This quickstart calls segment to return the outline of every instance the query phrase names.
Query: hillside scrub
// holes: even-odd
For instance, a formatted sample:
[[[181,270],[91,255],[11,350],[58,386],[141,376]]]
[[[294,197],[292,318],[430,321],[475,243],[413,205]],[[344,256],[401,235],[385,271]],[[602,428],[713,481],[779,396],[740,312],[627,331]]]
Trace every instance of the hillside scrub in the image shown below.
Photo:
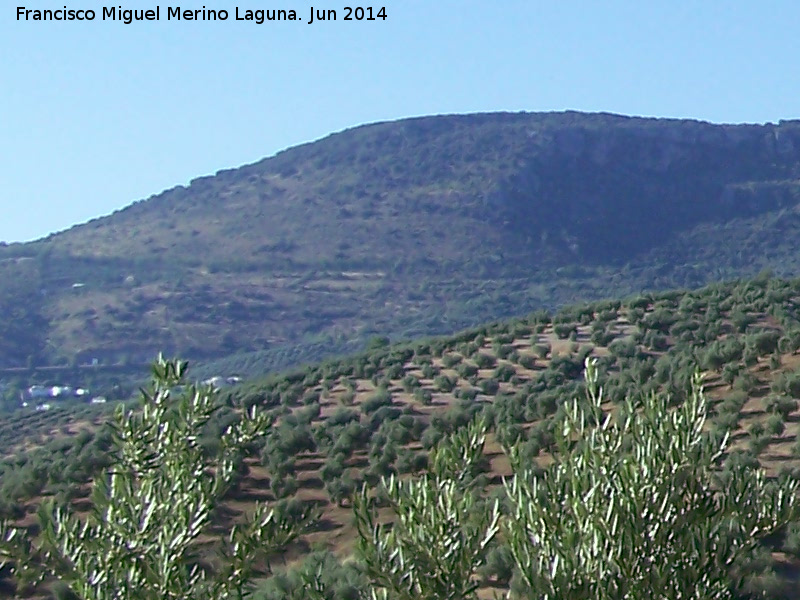
[[[800,258],[793,236],[800,219],[794,209],[800,197],[800,127],[797,122],[739,126],[568,112],[436,116],[361,126],[252,164],[194,180],[109,215],[31,243],[0,246],[0,367],[84,364],[96,357],[105,365],[143,364],[160,350],[194,359],[220,359],[208,372],[228,370],[253,376],[394,340],[446,333],[483,322],[574,301],[675,287],[693,287],[716,279],[750,276],[765,268],[797,274]],[[557,324],[586,324],[597,313],[573,311],[557,315]],[[656,315],[643,326],[664,333],[670,322]],[[752,315],[735,315],[735,328],[745,330]]]

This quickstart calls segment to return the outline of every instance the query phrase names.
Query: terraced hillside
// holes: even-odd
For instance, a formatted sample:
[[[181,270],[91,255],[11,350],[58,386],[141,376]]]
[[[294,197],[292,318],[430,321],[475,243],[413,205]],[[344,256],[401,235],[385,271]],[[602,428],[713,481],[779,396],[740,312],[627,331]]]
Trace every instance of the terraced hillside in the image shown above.
[[[221,531],[246,514],[255,499],[278,502],[284,511],[297,510],[297,503],[313,503],[322,511],[319,524],[286,554],[273,560],[273,570],[294,569],[323,560],[332,579],[345,572],[337,562],[351,554],[355,537],[350,498],[365,483],[375,487],[387,475],[408,476],[425,471],[427,452],[443,437],[482,413],[492,426],[486,446],[485,481],[490,496],[512,469],[502,448],[517,444],[522,459],[546,469],[554,425],[560,418],[564,400],[583,395],[582,373],[585,357],[597,358],[606,399],[604,410],[614,413],[627,395],[667,394],[676,405],[685,400],[693,373],[700,369],[713,407],[711,432],[732,434],[724,469],[743,463],[761,463],[773,477],[800,477],[800,280],[761,279],[714,285],[694,291],[673,291],[567,307],[555,313],[538,312],[522,319],[492,323],[453,336],[379,347],[353,358],[332,361],[221,392],[220,409],[203,442],[212,448],[225,426],[237,418],[239,408],[255,405],[266,407],[277,421],[247,460],[237,484],[219,511],[215,527]],[[18,450],[3,462],[0,489],[6,512],[28,523],[40,495],[56,494],[85,510],[84,488],[70,480],[85,478],[93,466],[101,465],[107,436],[88,433],[101,421],[55,413],[40,417],[40,423],[10,422],[0,432],[6,447]],[[771,570],[752,576],[750,584],[773,598],[789,598],[800,561],[800,530],[790,530],[760,558]],[[510,575],[500,546],[482,573],[486,593],[508,585]],[[264,579],[256,597],[275,598],[291,593],[292,575]],[[53,440],[60,430],[73,432],[89,427],[85,434]]]

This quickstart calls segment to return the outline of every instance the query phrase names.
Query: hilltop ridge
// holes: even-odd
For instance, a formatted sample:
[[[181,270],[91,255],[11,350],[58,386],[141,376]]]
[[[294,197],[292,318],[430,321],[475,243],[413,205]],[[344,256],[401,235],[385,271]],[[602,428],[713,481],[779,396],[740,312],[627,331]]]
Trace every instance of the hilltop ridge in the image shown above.
[[[236,169],[228,169],[163,192],[109,215],[35,242],[0,247],[0,366],[82,363],[97,357],[103,363],[145,362],[160,350],[192,358],[213,359],[241,352],[267,352],[264,362],[286,367],[295,354],[310,360],[320,356],[319,347],[340,351],[377,334],[398,338],[450,332],[481,322],[574,301],[650,289],[696,286],[717,279],[751,275],[767,267],[782,275],[797,274],[800,261],[792,236],[797,232],[800,195],[800,121],[758,125],[718,125],[702,122],[566,112],[562,113],[501,113],[423,117],[356,127]]]

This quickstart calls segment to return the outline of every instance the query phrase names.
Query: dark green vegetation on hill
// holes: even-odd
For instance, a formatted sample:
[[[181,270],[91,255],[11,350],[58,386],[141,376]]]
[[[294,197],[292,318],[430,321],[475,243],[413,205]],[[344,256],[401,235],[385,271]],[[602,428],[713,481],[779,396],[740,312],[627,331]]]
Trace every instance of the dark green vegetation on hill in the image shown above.
[[[784,276],[800,272],[797,235],[800,167],[800,122],[784,122],[777,125],[716,125],[689,121],[642,119],[600,114],[489,114],[429,117],[358,127],[244,167],[195,180],[105,217],[30,244],[0,247],[0,367],[84,362],[96,357],[107,363],[144,364],[159,351],[206,360],[246,352],[262,352],[229,364],[252,373],[355,348],[376,333],[397,339],[452,332],[481,322],[584,299],[622,295],[648,289],[697,286],[712,280],[751,275],[767,267]]]
[[[246,407],[257,406],[274,422],[258,442],[249,445],[229,491],[213,517],[213,532],[222,533],[246,517],[256,500],[275,503],[280,515],[302,514],[303,507],[321,511],[320,521],[281,557],[271,561],[273,576],[264,571],[252,598],[308,598],[305,581],[319,574],[334,590],[331,599],[354,598],[370,577],[358,563],[348,562],[356,537],[352,521],[353,494],[364,484],[379,490],[382,477],[429,475],[436,464],[431,452],[441,440],[479,416],[490,426],[475,482],[485,501],[503,497],[501,478],[512,474],[512,462],[546,470],[559,440],[555,427],[564,420],[570,399],[585,397],[584,359],[593,356],[604,392],[602,410],[613,415],[625,415],[627,398],[639,399],[652,393],[678,408],[693,397],[692,382],[698,368],[702,371],[710,409],[707,431],[716,440],[728,432],[731,438],[724,459],[716,468],[721,484],[731,482],[740,469],[760,465],[776,480],[796,480],[800,471],[800,281],[762,277],[747,281],[716,284],[694,291],[669,291],[565,307],[554,313],[539,311],[524,318],[487,324],[455,335],[375,348],[358,356],[333,360],[224,391],[218,397],[219,408],[199,439],[210,457],[219,450],[221,435]],[[9,455],[0,464],[0,497],[4,516],[28,526],[42,496],[72,503],[79,512],[88,510],[85,482],[107,462],[111,436],[102,416],[47,413],[6,422],[0,434]],[[744,577],[736,598],[794,598],[800,565],[800,528],[794,525],[758,545],[748,559],[732,564],[731,578]],[[525,581],[516,573],[502,534],[489,547],[477,574],[482,598],[491,597],[492,590],[525,590]],[[379,509],[378,520],[390,518],[391,511]],[[503,450],[516,446],[510,461]]]

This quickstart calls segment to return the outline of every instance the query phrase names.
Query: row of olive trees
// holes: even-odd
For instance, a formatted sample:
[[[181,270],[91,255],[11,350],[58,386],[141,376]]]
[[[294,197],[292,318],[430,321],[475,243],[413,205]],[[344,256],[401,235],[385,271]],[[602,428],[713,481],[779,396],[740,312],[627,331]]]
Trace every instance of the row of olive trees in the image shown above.
[[[761,470],[743,466],[720,470],[727,441],[706,433],[707,404],[698,376],[686,401],[672,411],[667,400],[653,394],[636,401],[630,397],[615,415],[604,414],[595,363],[586,361],[587,399],[569,401],[555,432],[556,446],[552,464],[543,471],[524,464],[516,448],[507,448],[516,475],[505,483],[507,514],[501,517],[497,504],[482,497],[466,475],[482,454],[483,428],[478,423],[446,440],[436,451],[429,475],[417,480],[386,479],[378,495],[386,497],[396,516],[393,526],[375,523],[366,495],[355,505],[365,569],[374,586],[370,597],[397,600],[476,599],[477,573],[486,560],[489,542],[498,535],[510,549],[518,579],[508,598],[567,599],[732,599],[742,583],[745,567],[762,540],[798,520],[797,482],[769,482]]]
[[[489,497],[481,474],[486,427],[480,420],[448,437],[431,452],[426,475],[412,479],[385,478],[378,489],[357,494],[354,503],[361,562],[371,584],[366,597],[376,600],[465,600],[477,597],[478,575],[496,538],[508,546],[517,574],[508,598],[709,599],[732,598],[740,583],[743,567],[761,539],[798,520],[797,483],[767,481],[762,472],[747,466],[719,469],[727,441],[705,433],[707,403],[697,378],[686,401],[674,409],[655,395],[624,402],[615,415],[604,415],[596,365],[586,361],[587,398],[568,402],[556,428],[554,462],[543,470],[526,463],[517,447],[506,448],[515,472],[502,493]],[[244,448],[264,434],[270,422],[252,411],[227,430],[215,456],[209,458],[198,443],[198,435],[215,410],[213,390],[189,386],[175,393],[184,382],[185,364],[160,359],[154,367],[154,386],[137,412],[120,409],[115,418],[114,459],[106,477],[95,480],[92,512],[83,520],[49,504],[40,511],[42,534],[33,540],[22,530],[3,525],[0,548],[23,584],[55,575],[79,598],[247,598],[257,554],[275,552],[296,538],[312,519],[308,513],[290,520],[260,505],[247,525],[234,527],[222,543],[219,561],[206,566],[195,553],[200,536],[207,532],[216,506],[232,479]],[[332,598],[321,577],[307,577],[305,596],[314,599]],[[389,506],[396,516],[390,526],[375,519],[376,504]]]

